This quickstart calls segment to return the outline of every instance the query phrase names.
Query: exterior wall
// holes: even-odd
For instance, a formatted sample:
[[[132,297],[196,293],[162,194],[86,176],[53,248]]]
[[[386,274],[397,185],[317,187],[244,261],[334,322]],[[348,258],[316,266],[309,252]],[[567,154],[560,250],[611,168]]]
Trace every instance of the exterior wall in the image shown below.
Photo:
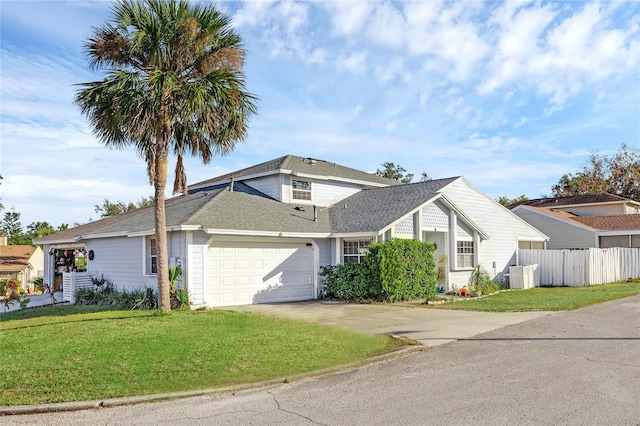
[[[517,256],[518,240],[543,240],[544,236],[516,216],[511,212],[484,194],[467,184],[465,180],[459,179],[446,188],[444,194],[475,223],[489,235],[490,239],[481,241],[477,246],[476,254],[478,263],[487,270],[492,278],[502,281],[504,273],[508,273],[508,268],[517,263]],[[449,275],[449,282],[459,288],[467,284],[471,271],[451,271]],[[454,252],[454,247],[449,251]]]
[[[560,220],[545,216],[539,213],[523,208],[520,209],[516,208],[513,212],[527,222],[547,235],[551,239],[547,242],[546,249],[569,249],[588,248],[596,246],[596,240],[595,231],[590,230],[579,226],[570,224]]]
[[[635,248],[640,247],[640,235],[633,235],[626,233],[628,234],[599,236],[599,247],[602,248],[620,247],[625,248]]]
[[[86,241],[86,249],[94,251],[95,255],[94,259],[88,261],[88,273],[93,277],[104,275],[106,279],[112,282],[117,288],[128,289],[147,287],[157,289],[157,275],[145,275],[146,265],[146,242],[149,236],[139,237],[120,237],[95,239]],[[167,237],[169,262],[170,266],[175,265],[177,258],[182,263],[186,256],[186,238],[184,232],[170,232]],[[183,285],[184,276],[177,281],[178,287]]]
[[[625,204],[624,214],[640,214],[640,206],[633,205],[631,204],[627,204],[626,206]]]
[[[186,246],[187,250],[187,262],[185,266],[185,285],[189,292],[191,303],[195,306],[200,306],[206,304],[206,287],[207,265],[208,241],[211,236],[201,231],[189,232],[185,233]]]
[[[317,180],[312,182],[312,199],[313,203],[319,206],[330,206],[354,194],[363,188],[358,186],[340,182],[319,181]]]
[[[255,189],[262,192],[267,195],[277,200],[282,201],[282,197],[280,181],[280,175],[271,175],[263,177],[249,180],[243,182]]]
[[[410,215],[395,225],[393,229],[393,237],[395,238],[414,239],[414,222],[413,217],[414,216]]]
[[[24,284],[27,282],[32,282],[35,278],[39,277],[43,277],[44,269],[44,258],[45,258],[43,250],[40,247],[36,246],[36,249],[30,258],[29,263],[33,268],[33,270],[27,268],[27,270]]]
[[[144,275],[144,242],[146,237],[116,237],[95,239],[86,241],[87,250],[93,250],[95,254],[94,259],[88,261],[88,272],[91,277],[98,277],[104,275],[105,279],[111,281],[116,287],[129,289],[146,287],[157,288],[157,281],[156,276]]]
[[[351,184],[342,182],[328,181],[302,177],[298,178],[294,176],[287,175],[282,179],[281,194],[282,194],[281,201],[287,203],[312,204],[323,207],[331,205],[354,194],[363,188],[359,185]],[[293,200],[291,192],[291,180],[299,180],[311,182],[311,200]]]
[[[422,208],[422,228],[425,230],[448,230],[449,226],[449,212],[447,208],[438,201],[433,202]]]
[[[626,205],[622,203],[603,204],[569,207],[565,208],[561,206],[553,209],[570,212],[579,216],[598,216],[615,215],[626,214]]]

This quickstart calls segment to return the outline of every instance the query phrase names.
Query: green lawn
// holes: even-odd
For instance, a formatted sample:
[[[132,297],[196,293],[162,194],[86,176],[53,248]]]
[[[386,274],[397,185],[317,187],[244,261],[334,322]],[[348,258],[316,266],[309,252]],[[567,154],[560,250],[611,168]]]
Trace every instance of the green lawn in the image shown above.
[[[294,375],[360,360],[385,351],[394,344],[389,337],[360,335],[325,326],[252,314],[219,310],[197,311],[176,311],[164,317],[149,311],[116,311],[94,306],[61,306],[33,309],[5,314],[0,317],[0,348],[3,366],[0,371],[0,405],[16,405],[99,399],[220,387]]]
[[[640,294],[640,279],[632,282],[623,282],[585,287],[543,287],[524,290],[502,291],[498,293],[481,298],[437,305],[429,305],[429,308],[456,310],[491,311],[495,312],[518,311],[547,311],[570,310],[603,302],[633,295]]]

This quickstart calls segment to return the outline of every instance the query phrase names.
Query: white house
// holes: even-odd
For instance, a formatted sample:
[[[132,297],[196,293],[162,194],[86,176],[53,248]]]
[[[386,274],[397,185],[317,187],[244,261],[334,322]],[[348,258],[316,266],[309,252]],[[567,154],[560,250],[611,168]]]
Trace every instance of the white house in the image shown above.
[[[593,194],[556,198],[547,198],[524,201],[510,207],[514,213],[549,236],[547,248],[552,249],[576,249],[622,247],[631,248],[640,247],[640,202],[635,201],[611,194]]]
[[[545,235],[475,188],[463,176],[402,185],[397,182],[330,162],[289,155],[189,186],[189,194],[167,200],[166,209],[170,264],[180,264],[185,271],[178,285],[189,290],[193,304],[209,307],[313,299],[322,293],[322,285],[318,276],[320,266],[360,260],[368,243],[396,238],[406,238],[436,243],[436,260],[443,258],[447,269],[446,288],[461,287],[466,284],[473,268],[480,264],[498,280],[515,263],[519,244],[543,245],[547,239]],[[45,280],[54,281],[56,254],[65,249],[69,253],[89,254],[88,273],[93,276],[101,275],[121,287],[156,286],[153,206],[52,234],[37,241],[45,245],[45,253],[51,253],[45,260]]]

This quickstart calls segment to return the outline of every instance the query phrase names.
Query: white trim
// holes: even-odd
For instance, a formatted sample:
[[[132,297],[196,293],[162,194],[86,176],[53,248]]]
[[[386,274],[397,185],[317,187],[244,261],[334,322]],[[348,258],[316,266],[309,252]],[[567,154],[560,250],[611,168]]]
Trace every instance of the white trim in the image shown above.
[[[182,267],[183,271],[185,271],[184,275],[183,286],[187,291],[191,290],[190,286],[192,281],[193,276],[193,272],[189,261],[193,258],[193,232],[189,231],[185,231],[185,246],[184,248],[185,258],[182,262]]]
[[[313,263],[314,263],[313,270],[313,285],[314,299],[318,299],[319,281],[318,283],[320,261],[319,260],[319,247],[315,241],[311,241],[311,248],[313,252],[313,258],[314,256]]]
[[[352,233],[346,233],[330,234],[329,237],[336,238],[353,238],[368,237],[375,238],[381,233],[377,232],[356,232]]]
[[[268,237],[302,238],[328,238],[332,235],[328,233],[303,233],[289,232],[267,231],[238,230],[228,229],[205,229],[204,232],[211,235],[232,235],[245,236]]]

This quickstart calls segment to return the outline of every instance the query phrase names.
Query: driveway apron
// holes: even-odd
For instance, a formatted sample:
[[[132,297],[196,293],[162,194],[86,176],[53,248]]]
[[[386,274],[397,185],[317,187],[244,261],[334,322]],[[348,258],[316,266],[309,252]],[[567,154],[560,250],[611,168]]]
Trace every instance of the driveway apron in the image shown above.
[[[503,313],[462,311],[431,309],[422,306],[400,305],[355,304],[337,303],[322,301],[248,305],[222,308],[236,311],[256,313],[330,325],[365,334],[385,334],[403,336],[417,341],[424,346],[431,347],[470,337],[511,325],[552,314],[552,312],[509,312]]]

